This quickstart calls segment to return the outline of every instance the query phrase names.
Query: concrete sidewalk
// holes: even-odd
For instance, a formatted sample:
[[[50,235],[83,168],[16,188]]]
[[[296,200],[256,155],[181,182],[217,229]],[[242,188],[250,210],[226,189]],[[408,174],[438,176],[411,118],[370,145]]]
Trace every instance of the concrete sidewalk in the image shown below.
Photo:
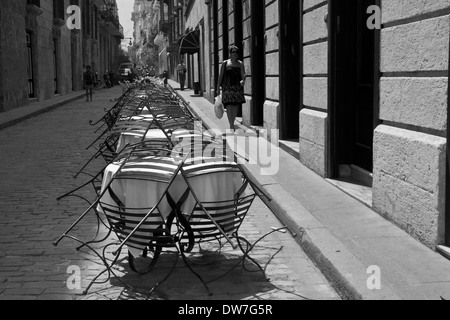
[[[85,97],[85,91],[78,91],[65,95],[59,96],[46,100],[39,102],[38,101],[30,103],[29,105],[24,106],[8,111],[0,113],[0,130],[13,125],[17,123],[30,118],[38,115],[45,112],[50,111],[56,108],[81,98]]]
[[[360,202],[351,197],[301,164],[298,160],[280,149],[279,154],[279,171],[274,175],[262,175],[259,167],[246,163],[245,168],[271,200],[265,202],[280,220],[289,227],[293,235],[304,250],[336,288],[343,298],[353,299],[426,300],[450,299],[450,261],[417,241],[408,234]],[[179,96],[189,104],[194,114],[201,118],[208,129],[219,129],[223,131],[229,127],[225,116],[220,120],[215,117],[213,105],[207,100],[194,94],[193,90],[178,91]],[[174,89],[179,89],[179,84],[169,79],[169,83]]]

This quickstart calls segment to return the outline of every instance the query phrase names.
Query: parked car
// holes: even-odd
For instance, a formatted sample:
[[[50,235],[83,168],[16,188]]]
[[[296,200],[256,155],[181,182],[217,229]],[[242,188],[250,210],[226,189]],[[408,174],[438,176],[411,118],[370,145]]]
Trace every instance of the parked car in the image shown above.
[[[119,73],[122,79],[123,78],[127,78],[129,74],[132,74],[133,72],[133,64],[131,63],[122,63],[119,68]]]

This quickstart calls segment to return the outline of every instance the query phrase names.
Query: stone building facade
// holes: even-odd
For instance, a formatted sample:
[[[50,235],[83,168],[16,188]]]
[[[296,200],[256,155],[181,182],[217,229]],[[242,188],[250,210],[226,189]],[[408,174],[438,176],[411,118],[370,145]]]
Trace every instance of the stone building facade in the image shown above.
[[[124,35],[117,17],[116,1],[96,0],[3,0],[0,13],[0,112],[28,105],[36,101],[41,101],[83,89],[82,76],[85,66],[91,64],[99,74],[112,67],[117,63],[119,44]],[[78,6],[79,11],[67,11],[70,5]],[[75,18],[71,20],[70,28],[67,22],[70,16]]]
[[[184,8],[184,0],[134,0],[134,8],[132,16],[134,23],[134,44],[132,49],[135,54],[136,67],[141,67],[145,65],[153,65],[160,76],[166,70],[170,78],[177,79],[176,67],[179,62],[180,58],[177,42],[184,33],[184,23],[185,19]]]
[[[247,102],[242,109],[243,124],[257,128],[279,130],[275,136],[268,135],[268,139],[296,155],[301,163],[340,188],[350,185],[360,185],[362,192],[354,196],[431,248],[439,244],[450,244],[450,207],[446,200],[450,184],[446,184],[449,174],[446,164],[449,160],[446,144],[448,133],[449,37],[450,0],[415,0],[407,1],[385,0],[200,0],[186,0],[186,27],[200,30],[200,48],[198,54],[188,58],[190,73],[198,75],[205,97],[213,103],[220,62],[229,57],[226,47],[235,43],[241,50],[241,58],[244,63],[248,77],[245,89]]]
[[[158,27],[160,12],[159,1],[135,0],[133,9],[132,18],[134,25],[134,49],[136,52],[135,62],[137,68],[142,67],[147,65],[151,65],[155,67],[156,72],[160,73],[158,63],[158,58],[157,51],[158,46],[153,43],[159,31]]]

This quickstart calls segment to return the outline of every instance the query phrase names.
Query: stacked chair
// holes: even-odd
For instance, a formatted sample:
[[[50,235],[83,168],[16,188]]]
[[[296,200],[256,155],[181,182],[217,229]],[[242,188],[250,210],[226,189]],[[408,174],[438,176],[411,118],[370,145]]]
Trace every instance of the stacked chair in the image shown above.
[[[97,127],[98,136],[86,149],[94,149],[93,154],[86,164],[75,175],[87,175],[89,180],[58,198],[79,197],[88,203],[87,208],[54,243],[55,247],[66,237],[79,243],[78,250],[88,247],[106,266],[88,285],[84,294],[95,284],[105,283],[113,276],[129,288],[139,292],[118,276],[115,266],[123,250],[127,250],[128,264],[131,270],[141,275],[151,273],[161,255],[170,254],[174,257],[174,262],[161,279],[155,279],[153,286],[144,293],[149,295],[172,274],[180,257],[189,270],[200,280],[207,292],[211,294],[208,284],[224,276],[242,263],[245,269],[245,262],[251,262],[264,274],[263,268],[249,254],[257,243],[270,234],[285,228],[272,230],[252,244],[239,234],[239,230],[256,196],[265,196],[251,180],[224,139],[206,133],[198,120],[170,86],[166,87],[152,81],[129,87],[100,120],[90,123]],[[210,279],[201,273],[192,259],[197,247],[212,243],[216,249],[214,257],[218,257],[223,246],[229,244],[235,249],[240,249],[242,255],[238,263],[218,278]],[[74,235],[74,229],[84,218],[93,212],[97,218],[97,228],[94,238],[85,241]],[[100,158],[106,163],[100,172],[90,173],[88,169],[91,163]],[[77,193],[89,185],[95,190],[95,199],[87,199]],[[100,229],[106,229],[106,235],[99,239]],[[205,259],[205,263],[213,263],[214,260]]]

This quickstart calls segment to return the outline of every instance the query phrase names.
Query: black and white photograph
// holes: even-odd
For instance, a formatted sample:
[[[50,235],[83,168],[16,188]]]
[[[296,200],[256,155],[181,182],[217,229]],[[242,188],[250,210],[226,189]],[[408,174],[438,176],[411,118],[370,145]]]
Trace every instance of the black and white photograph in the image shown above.
[[[0,300],[78,301],[121,300],[152,301],[172,318],[282,317],[312,301],[373,300],[450,300],[450,172],[449,127],[450,0],[0,0]]]

